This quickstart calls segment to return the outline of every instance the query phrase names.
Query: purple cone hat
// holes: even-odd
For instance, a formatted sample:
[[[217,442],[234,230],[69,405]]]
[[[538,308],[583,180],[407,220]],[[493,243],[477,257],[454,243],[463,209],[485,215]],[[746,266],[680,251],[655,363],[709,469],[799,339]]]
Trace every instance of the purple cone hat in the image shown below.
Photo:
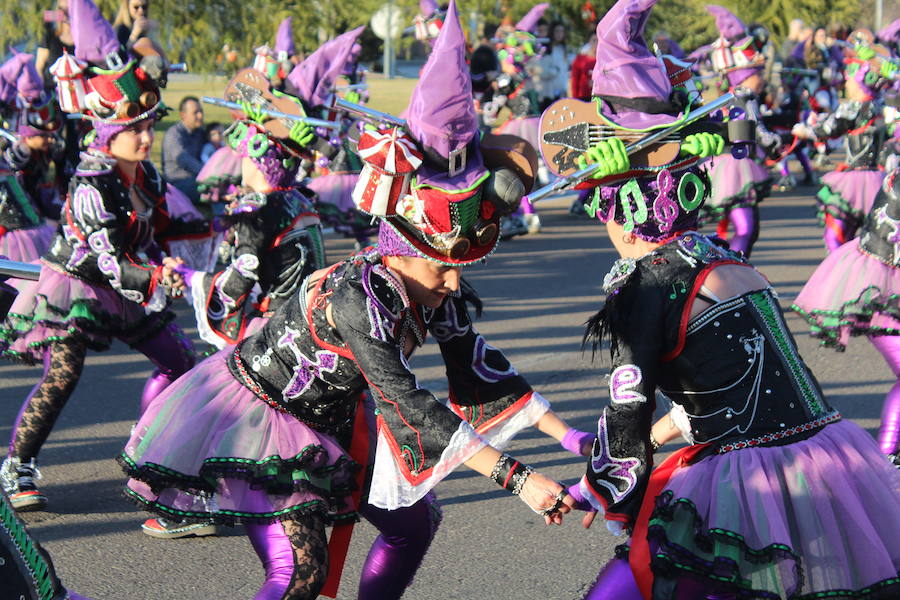
[[[28,57],[17,80],[17,84],[18,94],[30,105],[37,105],[46,103],[48,97],[44,92],[44,87],[31,55],[24,55]]]
[[[714,16],[717,28],[721,36],[729,40],[737,40],[746,36],[746,27],[742,21],[735,15],[727,9],[718,5],[705,5],[706,10]]]
[[[96,5],[90,0],[69,0],[69,10],[70,24],[75,47],[75,57],[106,69],[108,55],[118,52],[120,45],[111,26],[102,15]]]
[[[406,113],[408,129],[431,159],[421,165],[417,178],[418,184],[449,190],[467,190],[480,182],[487,175],[477,144],[469,144],[478,135],[478,121],[472,97],[471,76],[466,60],[466,43],[457,14],[455,2],[450,2],[444,23],[412,94]],[[450,174],[450,162],[454,175]],[[443,163],[438,167],[437,159]]]
[[[292,31],[292,17],[288,16],[280,24],[276,36],[274,50],[278,56],[283,52],[287,58],[297,53],[293,38]]]
[[[287,78],[286,85],[288,92],[302,99],[310,106],[319,106],[324,104],[331,93],[335,80],[342,72],[352,53],[353,46],[365,27],[361,26],[327,42],[291,71]]]
[[[891,44],[900,44],[900,19],[897,19],[877,33],[877,37],[881,42]]]
[[[18,82],[26,64],[31,61],[32,55],[19,53],[14,53],[12,57],[0,66],[0,102],[11,106],[15,106],[16,97],[18,93]]]
[[[427,19],[431,17],[435,13],[439,10],[439,6],[436,0],[419,0],[419,13]]]
[[[515,25],[516,30],[534,33],[537,24],[551,4],[548,3],[541,3],[531,8],[527,14]]]
[[[662,64],[648,47],[643,36],[645,26],[656,0],[619,0],[598,23],[596,31],[598,39],[596,54],[596,65],[592,74],[592,95],[603,99],[601,114],[621,128],[638,130],[669,125],[677,120],[680,107],[671,105],[672,87]]]

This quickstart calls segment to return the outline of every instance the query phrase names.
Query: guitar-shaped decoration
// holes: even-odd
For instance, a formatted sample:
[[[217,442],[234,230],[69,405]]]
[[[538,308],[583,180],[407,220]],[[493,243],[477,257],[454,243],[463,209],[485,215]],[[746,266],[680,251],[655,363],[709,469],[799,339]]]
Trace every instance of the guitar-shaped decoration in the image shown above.
[[[551,104],[542,115],[539,128],[540,152],[548,166],[549,170],[558,176],[567,176],[578,170],[577,160],[583,153],[603,139],[613,136],[620,137],[626,145],[645,137],[648,133],[627,131],[611,127],[600,118],[595,101],[586,102],[573,99],[562,99]],[[680,150],[681,136],[674,133],[661,139],[651,146],[628,156],[634,169],[658,167],[672,163],[677,157]]]

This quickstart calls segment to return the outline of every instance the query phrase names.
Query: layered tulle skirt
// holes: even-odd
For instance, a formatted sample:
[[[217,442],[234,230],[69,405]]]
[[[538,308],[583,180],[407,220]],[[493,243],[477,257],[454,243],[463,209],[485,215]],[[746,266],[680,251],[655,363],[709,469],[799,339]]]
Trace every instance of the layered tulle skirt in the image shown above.
[[[540,125],[540,115],[535,116],[513,117],[504,122],[495,133],[500,134],[514,135],[522,138],[531,144],[540,155],[540,141],[539,137]]]
[[[226,349],[210,356],[160,394],[141,417],[118,461],[130,478],[126,487],[126,495],[145,509],[169,517],[191,520],[211,520],[227,524],[238,522],[265,522],[318,512],[329,522],[356,517],[350,498],[358,466],[332,436],[316,431],[289,414],[276,410],[258,398],[231,375],[226,362],[230,350]]]
[[[711,456],[674,471],[656,500],[646,533],[655,581],[653,598],[668,598],[673,583],[681,578],[706,582],[710,587],[733,593],[736,599],[817,599],[821,598],[862,599],[900,598],[900,474],[879,451],[872,437],[853,423],[842,421],[826,426],[808,439],[787,445],[751,448]]]
[[[764,165],[751,158],[736,159],[729,152],[712,159],[707,167],[711,182],[711,193],[702,209],[702,219],[706,223],[719,221],[733,208],[753,207],[770,194],[772,183],[774,178]]]
[[[155,336],[175,317],[170,311],[150,312],[142,306],[123,297],[110,287],[95,284],[63,274],[47,264],[36,262],[41,265],[40,278],[36,281],[19,280],[15,283],[18,293],[11,307],[7,318],[0,326],[0,356],[32,363],[41,361],[45,348],[52,343],[72,339],[84,343],[88,348],[101,351],[109,348],[114,338],[121,339],[131,346]]]
[[[56,226],[48,223],[44,223],[38,227],[6,231],[0,234],[0,257],[5,257],[11,260],[23,262],[31,262],[39,259],[48,249],[56,231]]]
[[[855,226],[861,225],[866,216],[870,212],[885,175],[883,171],[875,170],[847,170],[831,172],[822,177],[823,186],[817,194],[817,208],[820,222],[828,215]]]
[[[856,238],[836,249],[827,256],[812,275],[791,306],[809,322],[812,335],[820,339],[823,344],[844,350],[851,335],[900,335],[900,270],[877,259],[863,250],[860,245],[860,239]]]
[[[360,238],[372,236],[377,234],[377,224],[372,224],[372,217],[361,212],[357,209],[352,197],[352,193],[359,178],[359,173],[329,173],[314,177],[307,183],[307,187],[316,193],[317,198],[316,207],[323,224],[341,234],[348,237]]]

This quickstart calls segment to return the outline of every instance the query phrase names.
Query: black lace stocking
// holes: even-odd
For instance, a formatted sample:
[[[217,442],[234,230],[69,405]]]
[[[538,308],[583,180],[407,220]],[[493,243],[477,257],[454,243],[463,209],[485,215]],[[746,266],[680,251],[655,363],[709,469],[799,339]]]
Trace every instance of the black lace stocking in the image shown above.
[[[83,343],[71,340],[65,342],[52,344],[49,349],[50,355],[50,363],[41,382],[36,386],[29,399],[15,433],[13,454],[26,462],[36,457],[51,431],[58,417],[78,382],[83,370],[86,348]]]
[[[286,534],[294,551],[294,571],[289,585],[282,600],[312,600],[318,597],[319,593],[325,582],[328,566],[327,538],[324,521],[321,515],[313,514],[293,520],[286,520],[282,522]]]

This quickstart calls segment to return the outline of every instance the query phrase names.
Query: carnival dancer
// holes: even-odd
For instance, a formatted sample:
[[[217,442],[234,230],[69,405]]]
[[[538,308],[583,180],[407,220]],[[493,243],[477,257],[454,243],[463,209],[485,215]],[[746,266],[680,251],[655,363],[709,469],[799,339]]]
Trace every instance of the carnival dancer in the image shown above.
[[[70,183],[70,193],[63,210],[63,224],[41,262],[40,280],[23,284],[6,320],[0,328],[0,348],[4,357],[44,365],[43,376],[26,399],[14,425],[9,452],[0,472],[0,480],[17,510],[43,509],[48,499],[35,488],[37,455],[80,377],[87,349],[106,350],[117,337],[147,356],[157,367],[143,389],[141,409],[157,394],[194,364],[192,345],[175,324],[166,298],[181,293],[183,279],[163,262],[155,239],[166,234],[199,229],[198,224],[169,221],[164,209],[164,180],[147,158],[153,138],[152,128],[161,105],[158,86],[132,58],[123,62],[113,31],[90,0],[71,0],[69,8],[77,59],[99,65],[86,83],[91,93],[79,96],[77,105],[64,105],[93,121],[96,135]]]
[[[756,141],[757,151],[750,161],[727,154],[713,158],[708,167],[712,184],[711,196],[704,206],[702,219],[706,223],[719,223],[721,237],[726,237],[729,224],[734,232],[728,243],[731,248],[749,257],[759,234],[759,219],[758,204],[769,195],[773,178],[764,165],[765,154],[773,154],[781,144],[780,138],[766,128],[762,121],[760,110],[761,95],[765,86],[763,75],[766,59],[758,40],[749,34],[744,24],[732,13],[721,6],[707,5],[707,10],[714,15],[720,36],[710,49],[713,68],[726,78],[730,90],[735,94],[737,101],[730,118],[756,121]]]
[[[317,207],[324,224],[345,236],[354,238],[358,250],[368,246],[370,237],[378,232],[369,218],[359,212],[353,202],[352,191],[358,179],[362,164],[354,150],[360,123],[354,119],[343,118],[344,127],[339,134],[323,137],[315,147],[316,152],[313,178],[304,181],[304,185],[317,194]],[[336,80],[343,75],[348,66],[356,63],[359,54],[354,54],[354,47],[364,28],[359,27],[327,42],[291,71],[286,81],[286,91],[302,100],[310,116],[326,113],[329,102],[335,91]],[[352,90],[351,99],[359,99],[358,94]]]
[[[846,98],[833,113],[815,124],[801,123],[794,127],[795,136],[817,140],[832,139],[844,136],[847,161],[822,178],[823,185],[817,195],[818,214],[825,226],[824,239],[827,249],[832,251],[852,238],[870,211],[885,174],[879,165],[880,151],[886,137],[882,116],[881,93],[888,81],[881,69],[890,63],[888,49],[874,43],[871,32],[860,30],[851,35],[852,47],[845,48],[845,67],[844,90]]]
[[[496,133],[513,135],[523,138],[535,148],[540,148],[538,131],[541,112],[539,100],[532,82],[534,77],[540,77],[541,66],[539,58],[544,49],[541,43],[534,35],[538,22],[549,7],[549,3],[542,3],[535,6],[515,24],[515,30],[502,38],[497,47],[502,73],[497,79],[492,101],[486,106],[484,119],[486,124],[496,123],[496,113],[505,106],[509,111],[510,117],[496,129]],[[540,219],[528,198],[522,198],[520,210],[504,220],[502,235],[508,237],[529,233],[538,233],[541,229]],[[541,158],[538,167],[538,180],[546,184],[550,177],[546,166]]]
[[[45,91],[31,55],[16,53],[0,69],[0,113],[6,113],[12,130],[1,132],[0,148],[5,148],[0,159],[0,254],[13,260],[29,262],[38,259],[48,249],[55,231],[60,208],[58,184],[61,180],[61,173],[63,148],[57,135],[60,125],[52,95]],[[55,171],[52,165],[60,165],[60,171]]]
[[[605,305],[589,322],[585,337],[598,349],[601,341],[609,341],[613,369],[609,382],[610,405],[603,409],[586,474],[571,490],[606,519],[609,528],[629,531],[630,539],[601,573],[586,596],[589,600],[788,598],[896,598],[900,592],[900,476],[880,454],[871,436],[830,407],[813,375],[801,359],[769,282],[737,253],[696,232],[697,215],[709,189],[695,167],[676,173],[667,197],[647,185],[659,175],[636,173],[620,139],[602,140],[590,153],[609,182],[624,177],[624,184],[602,185],[598,212],[620,257],[604,279]],[[659,110],[669,97],[664,74],[644,47],[639,33],[655,0],[620,0],[598,25],[598,39],[632,38],[629,63],[599,75],[608,82],[602,87],[608,96],[622,97],[621,87],[639,85],[641,104]],[[680,434],[691,444],[653,469],[653,451]],[[669,415],[651,427],[658,391],[675,404]],[[633,120],[679,119],[671,112],[635,115]]]
[[[255,598],[316,598],[326,575],[339,581],[345,524],[358,512],[381,530],[363,568],[358,598],[387,600],[401,596],[419,565],[439,523],[440,512],[432,487],[463,462],[492,479],[553,521],[563,512],[562,487],[498,450],[520,429],[535,424],[576,454],[585,450],[592,436],[566,427],[500,352],[475,331],[465,303],[481,304],[460,277],[461,266],[485,259],[497,246],[500,215],[516,205],[533,177],[533,164],[481,145],[471,94],[462,31],[453,4],[409,104],[408,133],[395,129],[366,133],[360,144],[371,160],[356,193],[361,208],[380,217],[379,245],[312,275],[257,333],[203,362],[158,398],[138,424],[120,459],[131,478],[126,492],[145,509],[174,518],[242,521],[266,569],[267,580]],[[447,370],[451,401],[446,406],[418,385],[406,359],[430,332],[439,343]],[[339,523],[326,549],[325,525]],[[371,442],[366,429],[375,421],[378,429]],[[362,400],[367,387],[372,400]]]
[[[251,327],[256,328],[281,304],[296,293],[302,281],[314,271],[326,266],[320,223],[312,198],[304,195],[294,187],[302,148],[315,137],[311,128],[303,125],[292,128],[290,138],[280,138],[264,126],[266,117],[256,114],[254,120],[237,120],[225,134],[226,142],[242,160],[242,185],[247,191],[231,202],[219,222],[229,228],[224,238],[229,241],[229,262],[225,269],[216,273],[204,273],[181,265],[177,267],[188,285],[190,293],[185,295],[194,308],[200,338],[220,349],[236,343],[248,333],[254,318],[261,319]]]
[[[858,236],[833,250],[817,268],[791,306],[809,322],[812,334],[824,344],[843,352],[851,336],[866,336],[884,358],[897,380],[885,399],[878,438],[881,451],[891,456],[895,465],[900,466],[897,451],[900,440],[900,334],[900,250],[895,241],[900,220],[900,171],[894,170],[887,175]]]

